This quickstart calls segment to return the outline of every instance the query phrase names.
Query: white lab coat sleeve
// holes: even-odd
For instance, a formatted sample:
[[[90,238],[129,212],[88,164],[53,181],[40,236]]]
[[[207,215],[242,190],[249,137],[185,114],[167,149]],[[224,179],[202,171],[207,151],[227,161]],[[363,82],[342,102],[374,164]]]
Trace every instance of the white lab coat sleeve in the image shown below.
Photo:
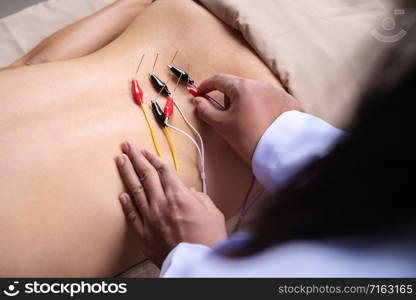
[[[270,192],[274,192],[280,188],[289,178],[314,159],[325,156],[331,149],[337,140],[346,133],[334,127],[321,119],[311,115],[297,111],[289,111],[282,114],[270,125],[261,138],[255,150],[252,160],[252,164],[253,172],[261,184]]]
[[[199,262],[205,259],[208,255],[212,253],[212,249],[206,246],[200,244],[180,243],[171,251],[163,262],[161,270],[160,277],[187,277],[191,275],[189,272],[196,266],[200,264]]]
[[[255,150],[252,161],[253,171],[259,181],[270,191],[274,191],[284,184],[287,180],[315,157],[321,157],[327,154],[336,140],[344,134],[341,130],[337,129],[324,121],[314,116],[296,111],[290,111],[284,113],[277,118],[265,132],[261,138]],[[201,268],[209,257],[214,252],[209,248],[203,245],[184,243],[180,243],[171,251],[163,263],[160,276],[163,277],[191,277],[196,275],[193,271],[196,267]]]

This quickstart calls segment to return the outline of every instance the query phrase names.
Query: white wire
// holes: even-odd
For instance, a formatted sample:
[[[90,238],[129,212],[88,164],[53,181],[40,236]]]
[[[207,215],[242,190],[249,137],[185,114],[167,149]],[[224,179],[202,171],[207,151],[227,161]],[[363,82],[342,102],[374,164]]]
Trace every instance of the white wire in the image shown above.
[[[194,138],[192,137],[186,132],[181,129],[174,126],[170,124],[166,121],[165,124],[168,127],[188,137],[196,147],[198,151],[199,156],[201,156],[201,151],[198,144],[196,142]]]
[[[200,144],[200,153],[201,151],[200,159],[201,169],[202,189],[205,194],[207,190],[206,184],[205,163],[205,158],[204,145],[203,140],[200,134],[195,127],[191,124],[176,101],[173,102],[175,106],[178,110],[185,122],[197,136],[199,140]]]
[[[184,120],[185,122],[198,137],[200,143],[201,153],[201,159],[204,165],[205,160],[204,149],[204,145],[203,140],[200,134],[190,122],[186,117],[179,105],[178,105],[176,101],[174,101],[174,104],[177,109]]]
[[[207,193],[206,177],[205,170],[205,159],[204,146],[202,138],[200,134],[195,128],[189,121],[178,104],[174,100],[174,104],[177,109],[185,122],[190,128],[198,137],[200,144],[199,146],[195,139],[186,132],[170,124],[166,120],[165,124],[170,128],[184,135],[189,138],[196,147],[197,148],[200,159],[200,174],[202,185],[202,191],[203,193]]]
[[[202,190],[205,194],[207,191],[206,186],[206,182],[205,169],[204,162],[202,158],[202,153],[199,146],[193,137],[192,137],[186,132],[170,124],[166,121],[165,124],[168,128],[170,128],[184,135],[192,141],[192,142],[196,147],[197,148],[200,159],[200,175],[202,183]]]

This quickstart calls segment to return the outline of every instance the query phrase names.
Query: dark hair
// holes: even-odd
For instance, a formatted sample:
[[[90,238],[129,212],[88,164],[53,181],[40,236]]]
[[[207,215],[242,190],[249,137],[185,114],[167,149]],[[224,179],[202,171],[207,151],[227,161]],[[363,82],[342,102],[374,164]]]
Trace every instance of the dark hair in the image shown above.
[[[414,158],[410,155],[405,155],[406,150],[401,142],[403,132],[402,113],[410,108],[410,101],[415,100],[416,74],[416,28],[410,24],[407,34],[392,50],[387,59],[370,79],[369,88],[362,96],[361,103],[350,128],[348,137],[339,142],[331,153],[322,159],[316,160],[295,176],[285,188],[267,202],[253,223],[253,237],[244,247],[227,254],[233,256],[240,256],[254,254],[272,245],[298,239],[318,239],[351,236],[380,232],[385,232],[414,221],[416,214],[414,196],[403,192],[410,187],[410,179],[403,170]],[[413,6],[408,5],[407,13],[409,20],[414,18]]]

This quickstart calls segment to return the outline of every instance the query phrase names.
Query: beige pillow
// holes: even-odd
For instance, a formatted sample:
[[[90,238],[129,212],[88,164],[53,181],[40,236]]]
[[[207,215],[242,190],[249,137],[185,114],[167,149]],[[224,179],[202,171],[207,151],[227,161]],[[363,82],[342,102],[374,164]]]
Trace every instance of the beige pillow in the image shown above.
[[[381,21],[393,10],[393,3],[397,4],[401,2],[389,0],[257,0],[198,0],[223,21],[239,31],[290,92],[301,101],[305,111],[317,115],[338,126],[345,125],[355,100],[362,89],[376,60],[388,44],[375,39],[373,30],[380,30]]]

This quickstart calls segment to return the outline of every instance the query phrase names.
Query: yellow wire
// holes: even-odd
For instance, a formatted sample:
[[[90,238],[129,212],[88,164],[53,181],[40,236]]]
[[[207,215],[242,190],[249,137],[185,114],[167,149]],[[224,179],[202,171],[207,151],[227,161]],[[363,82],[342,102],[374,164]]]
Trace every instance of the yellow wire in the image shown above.
[[[162,156],[159,149],[154,132],[150,122],[144,105],[142,104],[139,106],[142,108],[144,115],[146,121],[150,131],[154,146],[156,150],[158,156],[161,157],[163,157]]]
[[[165,127],[165,129],[169,145],[171,149],[173,159],[176,172],[179,173],[179,169],[176,155],[175,150],[172,139],[170,132],[168,128],[169,127]]]

